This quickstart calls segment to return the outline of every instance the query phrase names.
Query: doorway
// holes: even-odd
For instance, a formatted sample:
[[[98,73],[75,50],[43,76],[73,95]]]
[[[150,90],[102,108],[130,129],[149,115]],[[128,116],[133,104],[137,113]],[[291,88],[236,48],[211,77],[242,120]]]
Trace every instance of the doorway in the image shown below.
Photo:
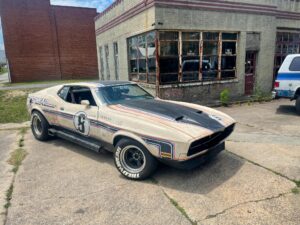
[[[245,72],[245,95],[253,95],[255,82],[256,68],[257,56],[258,52],[256,51],[247,51],[246,53]]]

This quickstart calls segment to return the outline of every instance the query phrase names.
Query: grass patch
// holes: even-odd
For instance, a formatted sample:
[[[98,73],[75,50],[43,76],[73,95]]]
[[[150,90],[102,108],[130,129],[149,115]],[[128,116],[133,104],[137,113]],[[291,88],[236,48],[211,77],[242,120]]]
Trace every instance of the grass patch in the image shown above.
[[[18,170],[22,163],[22,162],[25,158],[27,154],[27,153],[24,149],[20,148],[16,149],[11,155],[10,159],[8,161],[9,164],[13,165],[13,170],[11,170],[15,173],[17,173]]]
[[[173,205],[175,206],[177,210],[181,212],[181,213],[185,218],[189,220],[192,225],[197,225],[197,222],[192,220],[188,215],[183,207],[181,207],[177,201],[169,196],[169,195],[164,192],[164,195],[169,199],[172,204]]]
[[[0,67],[0,75],[1,75],[8,72],[8,68],[4,68]]]
[[[299,187],[300,189],[300,180],[296,181],[298,180],[292,180],[296,183],[297,187]]]
[[[18,90],[0,91],[0,123],[19,123],[27,121],[31,118],[30,117],[27,111],[26,103],[28,94],[36,91],[39,89],[33,89],[29,90],[23,91]]]
[[[300,192],[299,188],[293,188],[292,191],[293,194],[299,194]]]
[[[6,202],[7,202],[4,206],[7,210],[11,205],[10,200],[11,202],[13,190],[13,186],[12,184],[8,190],[7,189],[6,196]]]

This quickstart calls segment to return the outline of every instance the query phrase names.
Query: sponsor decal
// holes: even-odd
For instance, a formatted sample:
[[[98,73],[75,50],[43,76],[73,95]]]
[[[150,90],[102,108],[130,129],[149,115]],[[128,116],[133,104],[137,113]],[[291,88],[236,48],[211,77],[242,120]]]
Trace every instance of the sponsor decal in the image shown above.
[[[56,115],[69,120],[73,120],[74,126],[77,131],[87,136],[89,135],[90,127],[91,126],[103,129],[111,133],[115,133],[120,130],[120,128],[105,123],[100,121],[88,119],[87,115],[83,112],[79,112],[74,116],[70,114],[60,112],[52,110],[44,110],[45,113]],[[175,151],[175,147],[173,143],[166,140],[163,140],[158,138],[145,136],[138,134],[136,134],[141,136],[141,137],[147,144],[152,145],[157,147],[159,151],[159,157],[169,159],[174,159]],[[126,172],[127,173],[128,172],[124,171],[124,176]]]
[[[30,101],[31,105],[32,103],[35,104],[40,105],[51,108],[55,108],[55,105],[51,104],[48,99],[36,97],[30,97],[29,103]]]
[[[88,136],[90,131],[90,120],[88,118],[86,113],[84,112],[77,112],[74,117],[73,120],[74,125],[76,130],[82,134],[86,136]]]
[[[170,142],[161,140],[151,139],[147,137],[143,137],[143,139],[147,144],[155,146],[159,149],[159,155],[161,158],[172,159],[174,158],[174,144]]]

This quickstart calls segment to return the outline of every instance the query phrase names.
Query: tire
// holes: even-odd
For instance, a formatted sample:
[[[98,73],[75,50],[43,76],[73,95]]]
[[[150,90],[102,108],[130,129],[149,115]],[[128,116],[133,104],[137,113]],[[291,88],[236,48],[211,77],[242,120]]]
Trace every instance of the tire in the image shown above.
[[[300,98],[299,96],[296,100],[296,110],[298,115],[300,115]]]
[[[39,112],[38,111],[34,111],[32,114],[31,119],[31,129],[33,134],[37,140],[41,141],[45,141],[49,140],[50,137],[48,133],[49,127],[49,125],[47,121],[43,115]]]
[[[158,164],[157,160],[153,157],[143,145],[136,141],[129,139],[121,139],[116,146],[116,150],[114,154],[114,158],[115,164],[119,172],[124,176],[129,179],[134,180],[143,180],[147,178],[153,174],[156,169]]]

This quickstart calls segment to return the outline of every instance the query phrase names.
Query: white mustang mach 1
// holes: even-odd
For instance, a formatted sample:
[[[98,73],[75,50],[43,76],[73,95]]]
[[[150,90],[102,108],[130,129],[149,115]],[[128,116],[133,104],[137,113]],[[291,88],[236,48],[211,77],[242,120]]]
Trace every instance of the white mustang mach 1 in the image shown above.
[[[34,137],[41,141],[46,141],[51,137],[59,137],[83,146],[98,152],[103,149],[113,152],[116,166],[120,173],[129,179],[140,180],[147,178],[154,172],[159,161],[172,166],[189,169],[193,168],[216,155],[225,149],[225,139],[234,131],[235,121],[227,115],[213,109],[198,105],[181,102],[168,101],[155,98],[137,84],[130,82],[111,82],[80,83],[61,85],[49,88],[29,95],[27,103],[28,109],[31,115],[31,126]]]

